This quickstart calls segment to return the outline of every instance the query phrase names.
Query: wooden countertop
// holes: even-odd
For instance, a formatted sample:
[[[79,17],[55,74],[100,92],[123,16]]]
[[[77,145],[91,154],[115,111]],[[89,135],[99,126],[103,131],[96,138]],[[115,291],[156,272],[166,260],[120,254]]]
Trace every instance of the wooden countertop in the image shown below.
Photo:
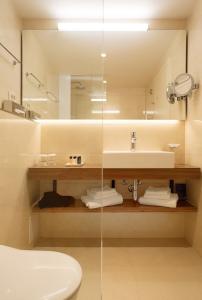
[[[126,179],[130,178],[134,179],[199,179],[201,176],[201,172],[200,168],[184,165],[178,165],[174,168],[124,168],[108,168],[102,169],[102,165],[85,165],[81,167],[66,167],[62,166],[46,167],[32,167],[28,169],[28,178],[34,180],[86,180],[101,179],[103,174],[103,179]]]

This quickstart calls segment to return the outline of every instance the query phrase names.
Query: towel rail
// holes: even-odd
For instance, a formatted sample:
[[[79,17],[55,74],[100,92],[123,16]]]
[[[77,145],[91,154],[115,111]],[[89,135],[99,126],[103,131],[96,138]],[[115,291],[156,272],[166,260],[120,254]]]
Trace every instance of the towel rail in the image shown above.
[[[55,101],[53,102],[58,102],[57,98],[52,92],[48,91],[46,92],[48,97],[49,97],[49,99]],[[53,100],[53,99],[54,99],[55,100]]]
[[[0,42],[1,49],[2,48],[5,50],[7,54],[9,54],[12,59],[13,59],[12,63],[13,65],[17,65],[17,63],[21,64],[21,62],[9,49]]]
[[[57,100],[57,98],[52,92],[45,90],[45,84],[43,84],[39,78],[31,72],[26,72],[25,74],[27,78],[31,77],[36,81],[37,85],[38,88],[41,89],[39,88],[44,88],[44,91],[45,93],[51,101],[55,102],[59,102]]]

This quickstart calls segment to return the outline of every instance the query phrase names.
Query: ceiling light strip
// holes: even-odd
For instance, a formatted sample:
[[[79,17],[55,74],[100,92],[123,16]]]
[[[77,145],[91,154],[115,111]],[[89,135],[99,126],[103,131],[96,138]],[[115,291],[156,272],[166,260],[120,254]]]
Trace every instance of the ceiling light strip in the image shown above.
[[[140,31],[147,32],[149,28],[149,24],[147,23],[104,23],[92,22],[87,23],[87,22],[82,23],[66,22],[59,22],[58,25],[58,30],[61,31],[74,31],[87,32],[85,31],[94,32],[104,31],[115,32],[129,32]]]
[[[120,120],[107,120],[87,119],[74,119],[70,120],[66,119],[41,119],[36,121],[41,124],[53,124],[57,125],[61,124],[80,125],[96,125],[94,124],[100,125],[104,124],[105,125],[142,125],[146,126],[157,125],[166,125],[164,126],[171,125],[175,125],[179,124],[183,122],[184,124],[184,121],[174,120],[128,120],[124,119]]]

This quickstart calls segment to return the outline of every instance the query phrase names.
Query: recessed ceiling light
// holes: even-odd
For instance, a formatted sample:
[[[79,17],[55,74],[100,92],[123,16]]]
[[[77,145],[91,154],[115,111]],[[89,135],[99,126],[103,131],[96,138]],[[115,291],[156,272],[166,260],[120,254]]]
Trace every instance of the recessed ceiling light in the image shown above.
[[[106,58],[107,56],[107,54],[106,53],[102,53],[99,55],[103,58]]]
[[[102,80],[103,84],[107,84],[107,80],[103,80],[103,82]]]
[[[128,32],[139,31],[148,31],[149,27],[150,26],[146,23],[124,23],[126,22],[118,23],[114,22],[108,23],[91,22],[87,23],[88,22],[83,23],[65,22],[59,22],[58,25],[58,30],[61,31],[91,31],[89,32],[94,31],[94,32],[98,31],[125,32],[130,31]]]

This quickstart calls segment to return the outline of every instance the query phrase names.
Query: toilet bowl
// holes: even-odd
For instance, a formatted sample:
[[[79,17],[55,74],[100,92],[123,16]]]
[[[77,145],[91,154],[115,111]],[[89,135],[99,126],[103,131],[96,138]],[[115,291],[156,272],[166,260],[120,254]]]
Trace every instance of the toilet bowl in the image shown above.
[[[5,300],[57,300],[76,299],[76,293],[80,285],[82,277],[82,271],[78,262],[73,258],[65,254],[49,251],[43,251],[21,250],[16,249],[0,245],[0,299]]]

